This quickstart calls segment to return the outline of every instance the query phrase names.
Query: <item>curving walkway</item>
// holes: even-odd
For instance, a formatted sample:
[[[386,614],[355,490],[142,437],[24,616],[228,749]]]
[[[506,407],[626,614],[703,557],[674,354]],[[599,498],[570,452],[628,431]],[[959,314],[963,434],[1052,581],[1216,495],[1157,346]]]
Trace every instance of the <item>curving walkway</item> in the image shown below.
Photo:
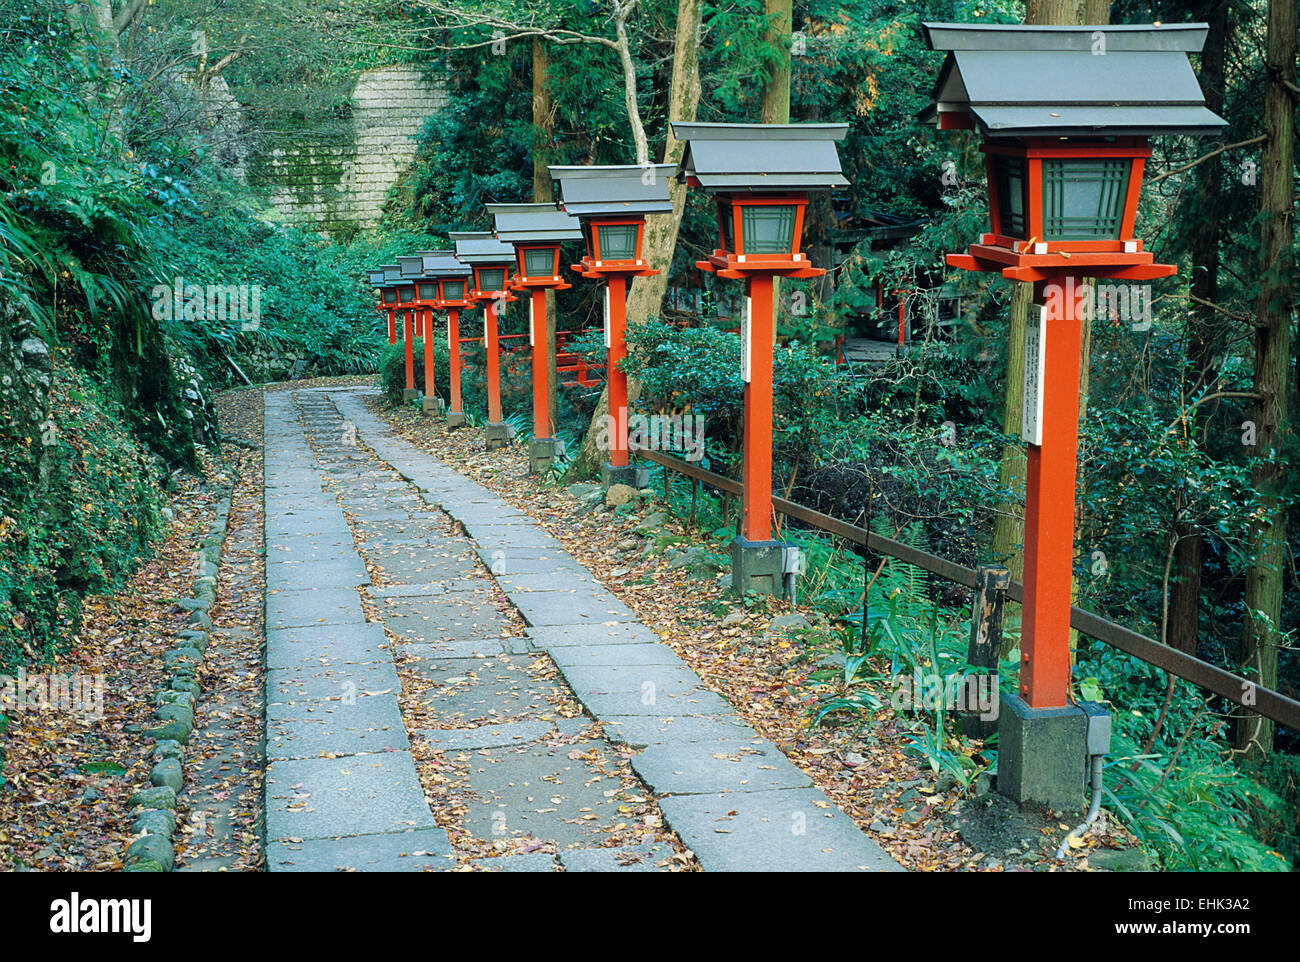
[[[270,870],[453,868],[453,846],[430,814],[411,753],[412,737],[445,752],[472,753],[475,763],[464,825],[477,838],[520,833],[555,845],[557,856],[539,852],[482,860],[481,867],[499,870],[653,870],[673,854],[664,844],[601,848],[602,829],[617,819],[620,797],[602,787],[598,760],[609,742],[582,735],[590,720],[561,717],[553,706],[569,694],[524,669],[537,652],[549,655],[578,700],[612,740],[637,748],[631,767],[658,800],[661,814],[706,870],[897,871],[900,867],[846,817],[776,747],[752,730],[625,606],[564,551],[561,543],[503,500],[402,440],[367,409],[357,389],[324,388],[266,393],[267,623],[267,718],[266,843]],[[433,687],[426,703],[439,725],[408,733],[397,700],[400,684],[386,626]],[[483,565],[528,625],[525,639],[504,638]],[[430,522],[430,505],[461,524],[466,535]],[[366,622],[361,589],[384,624]],[[361,551],[385,583],[373,587]]]

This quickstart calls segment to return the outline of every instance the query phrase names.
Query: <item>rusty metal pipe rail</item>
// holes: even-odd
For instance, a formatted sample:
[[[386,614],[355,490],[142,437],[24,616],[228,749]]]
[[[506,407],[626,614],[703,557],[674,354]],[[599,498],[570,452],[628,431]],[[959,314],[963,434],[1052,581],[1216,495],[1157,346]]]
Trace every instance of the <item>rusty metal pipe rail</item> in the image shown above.
[[[1116,623],[1087,610],[1071,606],[1070,625],[1080,633],[1115,648],[1289,728],[1300,731],[1300,702]],[[876,552],[922,568],[943,579],[974,589],[978,584],[975,570],[779,497],[772,496],[773,508],[778,512]],[[742,495],[741,483],[655,451],[637,449],[636,455],[730,495]],[[1012,580],[1006,595],[1018,603],[1023,599],[1023,583]],[[1253,704],[1245,704],[1247,693],[1253,698]]]

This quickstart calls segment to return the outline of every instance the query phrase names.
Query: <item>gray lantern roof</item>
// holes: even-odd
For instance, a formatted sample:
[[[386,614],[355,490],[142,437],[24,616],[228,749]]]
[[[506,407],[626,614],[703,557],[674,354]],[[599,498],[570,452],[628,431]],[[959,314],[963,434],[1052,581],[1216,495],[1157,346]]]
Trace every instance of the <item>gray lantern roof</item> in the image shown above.
[[[458,260],[466,264],[512,264],[515,259],[515,251],[513,245],[497,239],[495,234],[488,232],[452,232],[448,235],[455,243],[455,252]]]
[[[429,252],[421,252],[424,274],[428,276],[449,277],[467,276],[472,272],[471,268],[458,260],[454,252],[450,250]]]
[[[437,277],[469,275],[471,269],[458,261],[453,251],[419,251],[412,255],[397,257],[402,278],[412,281]]]
[[[548,170],[558,189],[560,206],[568,213],[581,218],[604,215],[669,213],[673,210],[669,195],[668,180],[676,174],[676,164],[660,164],[656,165],[596,166],[550,166]]]
[[[680,177],[695,177],[703,188],[708,192],[814,190],[847,186],[835,143],[847,135],[848,124],[720,124],[673,122],[671,126],[676,137],[686,142]]]
[[[384,286],[399,286],[403,280],[403,276],[398,265],[385,265],[380,268],[384,273]]]
[[[369,269],[367,272],[369,282],[372,288],[379,288],[384,286],[386,278],[384,269],[382,268]]]
[[[1218,133],[1227,124],[1204,106],[1204,97],[1186,55],[1201,51],[1208,29],[1205,24],[1086,26],[989,25],[923,23],[924,36],[930,48],[949,52],[933,89],[931,105],[919,114],[923,122],[937,123],[940,112],[969,112],[988,137],[1186,134],[1205,135]]]
[[[581,239],[580,221],[549,203],[521,203],[517,204],[487,204],[486,208],[494,217],[496,236],[502,241],[517,245],[533,242],[558,242]]]

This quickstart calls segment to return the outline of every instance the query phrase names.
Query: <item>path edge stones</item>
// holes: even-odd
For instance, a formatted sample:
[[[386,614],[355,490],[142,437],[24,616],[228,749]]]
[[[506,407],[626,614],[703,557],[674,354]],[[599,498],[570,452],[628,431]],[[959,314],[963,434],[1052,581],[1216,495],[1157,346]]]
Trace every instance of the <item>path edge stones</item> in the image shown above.
[[[216,599],[217,582],[236,480],[216,488],[220,493],[213,521],[200,543],[190,598],[180,603],[190,611],[187,627],[178,633],[176,643],[161,656],[165,667],[165,686],[154,695],[156,725],[141,732],[143,741],[153,740],[150,786],[133,794],[127,804],[134,814],[132,829],[133,838],[124,855],[124,872],[171,872],[175,867],[176,801],[184,786],[184,750],[194,729],[195,713],[199,696],[198,671],[209,643],[213,624],[210,611]]]

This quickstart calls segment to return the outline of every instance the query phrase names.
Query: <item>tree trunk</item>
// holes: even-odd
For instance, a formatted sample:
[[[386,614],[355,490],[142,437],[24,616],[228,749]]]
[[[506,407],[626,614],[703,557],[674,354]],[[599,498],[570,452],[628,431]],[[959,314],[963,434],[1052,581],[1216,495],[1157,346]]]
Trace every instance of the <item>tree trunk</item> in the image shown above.
[[[1203,537],[1198,518],[1178,518],[1168,621],[1168,644],[1188,654],[1197,653],[1203,556]],[[1198,301],[1217,303],[1221,220],[1219,199],[1222,188],[1221,164],[1209,161],[1196,167],[1197,199],[1191,228],[1190,249],[1192,267],[1191,292]],[[1191,393],[1203,388],[1214,375],[1215,359],[1222,347],[1223,325],[1218,312],[1194,300],[1188,319],[1188,342],[1185,380]],[[1201,58],[1201,82],[1208,110],[1222,114],[1228,0],[1207,0],[1197,18],[1208,22],[1209,30]]]
[[[549,55],[544,38],[534,36],[532,44],[532,79],[533,83],[532,120],[534,128],[533,167],[533,202],[538,203],[554,202],[553,183],[548,170],[553,145],[554,107],[549,85]],[[552,437],[558,420],[558,384],[556,331],[558,327],[555,291],[547,289],[545,298],[547,319],[545,346],[548,369],[548,410]]]
[[[686,186],[675,179],[669,184],[673,213],[648,215],[643,243],[647,259],[660,274],[633,279],[628,298],[627,319],[629,326],[641,323],[661,309],[668,281],[686,197]],[[677,18],[668,117],[669,121],[694,121],[701,93],[699,67],[700,0],[678,0]],[[572,481],[583,480],[598,472],[607,454],[599,446],[600,426],[608,412],[608,391],[602,391],[581,449],[565,477]],[[663,163],[679,163],[685,146],[675,138],[670,127],[667,132],[663,157]],[[639,385],[629,378],[629,405],[639,396]]]
[[[1282,594],[1285,575],[1286,521],[1282,492],[1286,479],[1286,465],[1279,456],[1279,448],[1290,431],[1287,376],[1290,359],[1291,306],[1295,291],[1293,254],[1294,232],[1294,102],[1288,88],[1296,88],[1297,20],[1295,0],[1269,0],[1268,35],[1265,62],[1267,78],[1263,122],[1264,142],[1260,165],[1261,221],[1260,280],[1256,304],[1255,389],[1256,462],[1251,477],[1263,507],[1250,532],[1251,565],[1246,576],[1244,625],[1240,651],[1243,668],[1263,686],[1276,688]],[[1235,745],[1249,757],[1272,752],[1275,723],[1261,716],[1245,712],[1235,729]]]
[[[791,83],[792,0],[765,0],[765,13],[769,19],[764,39],[771,49],[774,60],[764,81],[759,122],[766,124],[788,124],[790,119]],[[775,313],[772,333],[774,344],[783,310],[780,278],[773,278],[772,291]]]

